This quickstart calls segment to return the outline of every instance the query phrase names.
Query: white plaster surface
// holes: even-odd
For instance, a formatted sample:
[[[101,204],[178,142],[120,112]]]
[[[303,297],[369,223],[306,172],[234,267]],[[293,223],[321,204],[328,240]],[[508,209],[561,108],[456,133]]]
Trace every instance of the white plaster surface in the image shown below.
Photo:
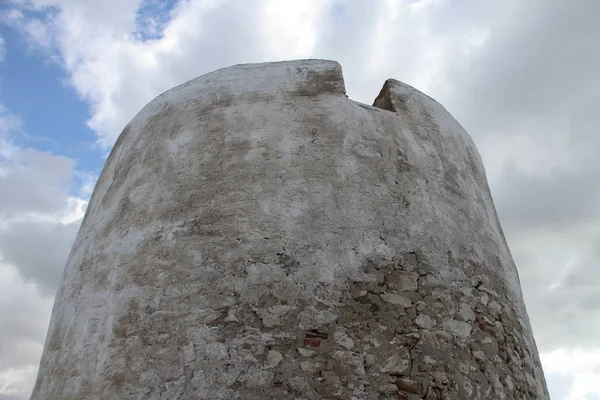
[[[515,267],[505,241],[489,191],[482,162],[470,137],[443,107],[429,97],[398,81],[388,80],[373,107],[355,102],[346,97],[340,65],[332,61],[303,60],[286,62],[235,66],[210,73],[164,93],[146,106],[124,130],[105,165],[72,250],[58,291],[33,399],[247,399],[398,398],[455,399],[462,398],[548,398]]]

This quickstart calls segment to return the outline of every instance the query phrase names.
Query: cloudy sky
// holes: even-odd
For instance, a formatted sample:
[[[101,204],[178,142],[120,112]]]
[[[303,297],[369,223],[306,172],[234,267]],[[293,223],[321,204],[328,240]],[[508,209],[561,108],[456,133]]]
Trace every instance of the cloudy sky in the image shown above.
[[[440,101],[471,133],[484,159],[492,191],[511,250],[519,268],[524,294],[553,400],[600,400],[600,158],[596,154],[600,146],[600,1],[594,0],[35,0],[0,0],[0,400],[28,398],[34,381],[58,281],[92,189],[108,152],[125,124],[151,99],[171,87],[204,73],[233,64],[303,58],[330,58],[342,63],[349,97],[370,104],[387,78],[392,77],[411,84]]]

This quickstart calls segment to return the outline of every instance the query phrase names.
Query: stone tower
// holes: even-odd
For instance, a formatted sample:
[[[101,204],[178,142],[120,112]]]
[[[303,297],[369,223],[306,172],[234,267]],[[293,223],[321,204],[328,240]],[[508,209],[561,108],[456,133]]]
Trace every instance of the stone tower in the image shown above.
[[[32,399],[178,399],[182,400],[251,399],[549,399],[521,291],[517,273],[499,223],[480,158],[471,138],[440,104],[408,85],[388,79],[372,107],[347,99],[340,65],[333,61],[306,60],[235,66],[210,73],[168,91],[149,103],[125,128],[108,159],[93,194],[61,282]]]

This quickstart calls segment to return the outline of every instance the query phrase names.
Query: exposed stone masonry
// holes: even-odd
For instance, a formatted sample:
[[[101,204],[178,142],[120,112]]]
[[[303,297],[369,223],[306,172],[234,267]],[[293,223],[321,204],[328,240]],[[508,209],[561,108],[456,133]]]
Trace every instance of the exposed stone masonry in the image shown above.
[[[365,263],[363,279],[349,282],[347,287],[320,287],[322,293],[343,293],[335,304],[295,297],[298,290],[288,277],[289,267],[295,264],[291,256],[279,254],[271,260],[262,260],[258,263],[281,271],[277,279],[255,286],[257,304],[235,304],[225,307],[206,321],[207,325],[215,328],[214,337],[235,337],[223,343],[218,341],[211,346],[219,349],[217,354],[200,350],[200,361],[190,358],[196,372],[189,376],[191,385],[207,385],[207,371],[214,359],[247,359],[256,370],[232,363],[228,368],[211,372],[224,386],[228,386],[244,399],[280,398],[333,399],[528,399],[537,398],[533,358],[522,339],[523,334],[505,290],[499,293],[489,288],[490,280],[477,274],[481,266],[448,256],[454,280],[450,284],[429,267],[417,251],[395,256],[392,260],[370,260]],[[242,284],[252,284],[253,278],[241,270]],[[302,324],[307,313],[313,315],[318,322]],[[246,270],[252,271],[254,263],[246,264]],[[270,340],[263,340],[266,331]]]

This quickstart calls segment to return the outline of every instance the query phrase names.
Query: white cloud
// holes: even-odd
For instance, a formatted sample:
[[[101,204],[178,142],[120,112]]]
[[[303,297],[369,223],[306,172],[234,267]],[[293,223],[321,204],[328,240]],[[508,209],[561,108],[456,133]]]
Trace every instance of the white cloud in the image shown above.
[[[69,82],[90,106],[91,116],[89,123],[103,146],[110,147],[123,127],[149,100],[167,89],[206,72],[233,64],[308,57],[335,59],[342,63],[349,95],[358,101],[371,102],[386,78],[393,77],[413,85],[436,97],[472,134],[484,158],[495,200],[520,272],[525,297],[541,352],[551,378],[569,383],[570,392],[554,395],[559,399],[591,399],[593,391],[581,391],[592,382],[579,379],[575,368],[557,371],[552,365],[558,355],[578,357],[575,342],[594,355],[600,348],[600,299],[594,290],[600,279],[597,271],[600,216],[595,206],[600,200],[600,163],[598,159],[600,115],[595,109],[600,100],[600,52],[595,51],[600,28],[595,22],[600,6],[596,0],[580,0],[576,5],[556,0],[461,1],[441,0],[396,1],[314,0],[300,2],[213,0],[184,0],[168,13],[152,0],[111,0],[96,2],[76,0],[19,0],[20,8],[5,13],[2,20],[21,30],[34,48],[48,53],[69,72]],[[0,246],[34,234],[27,228],[29,208],[55,217],[44,229],[51,231],[63,223],[72,221],[85,203],[67,194],[74,167],[72,160],[15,147],[0,136],[0,152],[7,159],[0,168],[0,179],[6,179],[23,192],[0,200],[13,204],[11,218],[21,218],[12,231],[0,236]],[[35,273],[38,258],[23,259],[24,250],[11,245],[22,275],[49,288],[51,280]],[[18,121],[0,109],[0,130],[17,129]],[[40,197],[26,191],[26,185],[38,185],[46,194]],[[45,17],[27,17],[26,9],[46,10]],[[79,197],[87,197],[93,184],[90,180]],[[52,166],[46,171],[42,166],[47,158]],[[53,243],[63,254],[67,246]],[[71,210],[71,218],[65,217],[65,210]]]
[[[0,61],[1,63],[4,59],[6,55],[5,41],[4,41],[3,37],[0,36]]]
[[[55,291],[69,251],[80,223],[87,200],[70,195],[75,171],[75,163],[72,159],[33,149],[24,149],[15,144],[13,140],[21,131],[21,120],[0,104],[0,316],[0,399],[25,399],[31,391],[35,378],[49,320]]]
[[[545,368],[546,375],[551,376],[557,376],[557,380],[563,385],[556,385],[556,392],[561,391],[563,400],[595,400],[600,399],[600,350],[591,351],[577,348],[569,349],[560,348],[548,353],[543,353],[540,355]]]
[[[9,395],[18,398],[26,398],[30,393],[34,382],[48,324],[53,301],[52,297],[41,297],[34,284],[26,284],[20,279],[17,271],[13,268],[4,264],[0,263],[0,314],[0,335],[3,339],[0,343],[0,400]]]
[[[19,29],[23,34],[31,50],[39,50],[49,52],[51,48],[51,34],[48,30],[48,26],[39,19],[31,18],[26,18],[23,12],[17,9],[10,9],[8,10],[0,10],[0,22],[3,22],[10,27]],[[55,58],[55,62],[59,59]]]
[[[106,35],[97,35],[95,30],[86,35],[76,29],[67,30],[61,41],[67,67],[72,72],[72,85],[91,103],[93,114],[88,124],[98,133],[99,139],[104,145],[111,145],[125,124],[151,99],[162,92],[184,81],[212,70],[236,63],[261,61],[266,58],[278,58],[307,56],[311,41],[305,39],[323,3],[318,1],[304,2],[303,20],[296,24],[289,22],[288,27],[293,28],[286,34],[276,34],[281,22],[272,16],[279,2],[270,1],[266,9],[247,2],[196,2],[182,2],[172,11],[173,17],[164,28],[162,39],[144,41],[126,33],[118,38]],[[59,17],[60,24],[83,25],[84,21],[78,22],[77,15],[67,13]],[[79,32],[77,36],[70,34],[75,31]]]
[[[443,21],[444,14],[453,9],[444,1],[425,1],[405,3],[394,1],[367,2],[356,0],[315,0],[291,3],[272,0],[263,0],[253,3],[226,1],[182,1],[170,12],[171,20],[161,25],[159,38],[146,40],[138,34],[136,23],[136,0],[119,3],[119,19],[111,19],[115,5],[110,2],[94,3],[69,0],[32,0],[29,5],[41,9],[51,6],[60,7],[61,12],[47,18],[45,32],[54,34],[55,45],[65,67],[71,73],[71,84],[91,106],[92,116],[88,123],[97,132],[100,143],[111,146],[123,127],[151,98],[184,81],[219,68],[238,63],[310,57],[332,58],[341,62],[344,68],[349,94],[358,100],[371,103],[386,77],[395,76],[423,89],[432,86],[446,62],[471,52],[484,44],[487,33],[484,24],[467,24],[476,20],[472,13],[456,13],[452,16],[466,22],[432,29],[431,19]],[[25,28],[25,33],[34,43],[40,20],[19,22],[20,27],[35,23],[35,28]],[[49,48],[46,33],[36,47]]]
[[[15,222],[0,231],[0,257],[4,263],[17,266],[21,277],[26,282],[35,282],[42,294],[52,296],[55,292],[72,244],[79,228],[80,221],[75,221],[67,224],[49,221],[36,220]]]
[[[66,208],[71,184],[73,179],[73,169],[75,165],[75,161],[66,157],[56,156],[48,152],[42,152],[32,149],[18,150],[13,150],[12,156],[0,160],[0,215],[4,221],[30,214],[53,214]]]
[[[600,70],[600,55],[593,51],[600,29],[594,21],[600,10],[600,3],[592,0],[582,0],[575,7],[558,1],[536,1],[517,4],[506,4],[511,15],[498,11],[499,18],[490,19],[489,35],[485,45],[462,65],[446,67],[445,78],[455,89],[450,93],[442,93],[440,100],[455,114],[475,139],[485,161],[492,189],[506,235],[520,270],[522,285],[536,336],[542,350],[547,352],[576,343],[594,349],[600,348],[599,332],[600,300],[594,287],[600,280],[597,272],[600,256],[597,250],[600,239],[600,214],[596,206],[600,200],[600,162],[596,154],[600,143],[597,128],[600,124],[600,114],[594,111],[594,104],[600,103],[600,79],[595,71]]]
[[[22,400],[28,398],[33,388],[37,373],[37,365],[32,364],[22,368],[12,368],[4,370],[0,370],[0,400]]]
[[[8,134],[10,126],[18,126],[16,118],[5,112],[9,122],[5,124],[4,134],[0,131],[1,144],[0,161],[0,262],[11,265],[17,268],[23,280],[35,283],[44,294],[53,294],[55,290],[69,250],[78,228],[86,200],[71,195],[75,171],[75,161],[69,158],[33,149],[23,149],[13,144]],[[0,118],[0,130],[2,125]]]
[[[12,147],[9,141],[9,134],[12,132],[18,132],[21,126],[21,122],[19,118],[13,114],[0,102],[0,156],[7,156],[11,152]]]

